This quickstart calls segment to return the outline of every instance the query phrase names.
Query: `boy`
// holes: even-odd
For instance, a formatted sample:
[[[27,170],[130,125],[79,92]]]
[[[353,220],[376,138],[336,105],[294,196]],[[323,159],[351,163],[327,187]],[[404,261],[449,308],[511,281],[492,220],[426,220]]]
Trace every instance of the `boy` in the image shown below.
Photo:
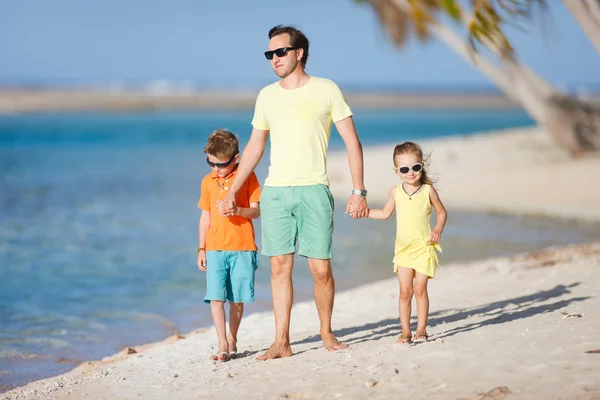
[[[260,188],[256,175],[252,172],[236,196],[236,207],[229,217],[224,217],[220,214],[217,207],[219,203],[228,193],[229,186],[237,170],[239,155],[239,142],[234,134],[223,129],[217,129],[209,137],[204,151],[207,155],[207,162],[212,169],[211,173],[205,176],[201,185],[201,194],[198,206],[202,211],[199,224],[199,242],[197,264],[199,269],[206,272],[206,295],[203,301],[210,303],[212,315],[219,342],[218,353],[211,356],[212,361],[227,361],[237,355],[237,334],[244,308],[244,303],[254,303],[254,277],[258,264],[254,230],[252,220],[258,218],[260,214],[259,202]],[[228,299],[230,306],[229,335],[226,328],[224,304]]]

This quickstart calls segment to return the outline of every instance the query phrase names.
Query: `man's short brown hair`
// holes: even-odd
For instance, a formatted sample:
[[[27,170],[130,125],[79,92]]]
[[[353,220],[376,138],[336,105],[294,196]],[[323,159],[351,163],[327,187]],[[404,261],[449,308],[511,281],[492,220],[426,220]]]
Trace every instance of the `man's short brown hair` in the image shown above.
[[[204,151],[207,154],[212,155],[221,160],[229,160],[239,153],[239,142],[237,136],[231,132],[221,128],[219,128],[209,135]]]

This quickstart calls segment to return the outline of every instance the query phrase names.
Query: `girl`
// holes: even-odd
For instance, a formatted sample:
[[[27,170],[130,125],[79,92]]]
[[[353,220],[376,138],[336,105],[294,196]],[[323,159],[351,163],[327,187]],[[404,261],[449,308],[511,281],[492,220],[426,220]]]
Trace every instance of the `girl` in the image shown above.
[[[438,259],[436,251],[442,251],[439,242],[447,217],[446,211],[425,169],[422,149],[416,143],[406,142],[395,147],[393,155],[394,169],[403,181],[401,185],[393,186],[389,193],[387,202],[383,209],[371,209],[368,213],[368,218],[379,219],[389,219],[395,208],[397,219],[397,232],[395,244],[394,270],[398,275],[400,290],[399,309],[402,332],[396,343],[424,342],[429,338],[426,329],[429,307],[427,284],[429,279],[434,277]],[[411,336],[410,321],[413,292],[416,298],[418,323],[415,334]],[[432,205],[436,212],[437,220],[435,228],[431,231],[430,220]]]

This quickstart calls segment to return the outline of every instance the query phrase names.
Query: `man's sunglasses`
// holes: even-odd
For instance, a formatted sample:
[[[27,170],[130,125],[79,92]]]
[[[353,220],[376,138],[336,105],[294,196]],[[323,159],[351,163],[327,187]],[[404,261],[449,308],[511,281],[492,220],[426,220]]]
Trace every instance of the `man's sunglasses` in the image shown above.
[[[208,164],[211,168],[225,168],[229,165],[230,165],[237,155],[237,154],[233,156],[229,161],[221,163],[216,163],[212,162],[207,158],[206,160]]]
[[[414,172],[418,172],[421,171],[423,167],[421,163],[417,163],[412,166],[413,167],[403,166],[397,168],[398,172],[402,173],[403,174],[407,174],[410,170],[411,168]]]
[[[264,54],[267,60],[272,60],[274,55],[275,55],[280,58],[285,57],[290,50],[296,50],[299,48],[295,47],[282,47],[284,48],[280,48],[273,50],[264,52]]]

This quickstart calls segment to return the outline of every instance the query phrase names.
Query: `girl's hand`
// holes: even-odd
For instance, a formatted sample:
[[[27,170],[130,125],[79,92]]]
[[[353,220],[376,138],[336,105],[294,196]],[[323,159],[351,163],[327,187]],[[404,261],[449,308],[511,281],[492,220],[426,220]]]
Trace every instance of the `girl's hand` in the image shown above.
[[[429,242],[432,243],[438,243],[441,237],[441,231],[434,229],[431,233],[430,235]]]
[[[203,250],[202,250],[198,252],[197,263],[198,269],[201,271],[207,271],[206,252]]]

